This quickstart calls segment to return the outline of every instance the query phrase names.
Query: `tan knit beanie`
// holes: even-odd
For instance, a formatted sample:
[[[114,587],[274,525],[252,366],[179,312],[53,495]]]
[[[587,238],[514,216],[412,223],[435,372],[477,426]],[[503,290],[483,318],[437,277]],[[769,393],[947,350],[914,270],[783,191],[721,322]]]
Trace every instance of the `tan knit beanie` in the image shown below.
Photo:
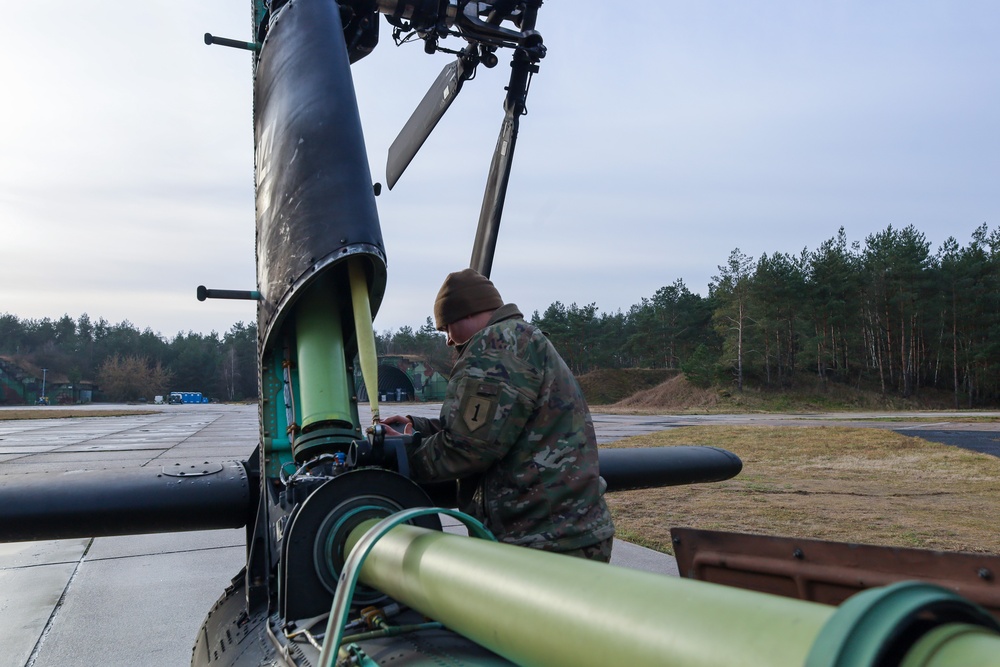
[[[434,313],[437,330],[444,331],[448,325],[473,314],[499,308],[504,304],[498,291],[490,280],[473,269],[469,268],[448,275],[438,293],[434,307]]]

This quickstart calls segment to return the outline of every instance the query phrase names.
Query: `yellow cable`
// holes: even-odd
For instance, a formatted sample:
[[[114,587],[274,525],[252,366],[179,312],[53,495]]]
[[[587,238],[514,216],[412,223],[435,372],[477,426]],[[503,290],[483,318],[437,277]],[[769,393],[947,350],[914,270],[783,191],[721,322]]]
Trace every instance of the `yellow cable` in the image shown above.
[[[358,343],[358,352],[363,380],[369,397],[373,424],[379,422],[378,388],[377,379],[377,359],[367,281],[361,257],[351,257],[348,261],[354,318]]]

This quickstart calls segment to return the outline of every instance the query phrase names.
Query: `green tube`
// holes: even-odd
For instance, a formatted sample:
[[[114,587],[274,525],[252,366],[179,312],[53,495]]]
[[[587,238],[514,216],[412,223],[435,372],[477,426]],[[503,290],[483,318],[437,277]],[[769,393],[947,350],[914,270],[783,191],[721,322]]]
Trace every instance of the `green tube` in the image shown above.
[[[960,666],[995,667],[1000,664],[1000,638],[996,634],[985,628],[968,624],[953,623],[937,627],[920,638],[907,654],[899,667],[956,667]]]
[[[888,652],[902,650],[893,646],[903,637],[918,638],[935,626],[951,623],[967,623],[982,627],[994,635],[1000,634],[1000,624],[987,612],[980,607],[962,598],[953,591],[931,583],[919,581],[901,581],[883,587],[871,588],[856,594],[842,604],[821,631],[815,642],[804,667],[854,667],[858,665],[882,665]]]
[[[295,315],[300,405],[300,426],[304,431],[314,424],[333,421],[353,425],[347,376],[344,341],[336,291],[329,284],[328,280],[321,279],[312,285],[297,305]]]
[[[580,559],[401,525],[393,529],[375,545],[361,569],[360,581],[383,592],[512,661],[522,665],[665,665],[681,667],[802,666],[817,634],[836,609],[825,605],[763,594],[718,585],[636,571]],[[352,533],[352,544],[364,532],[361,527]]]

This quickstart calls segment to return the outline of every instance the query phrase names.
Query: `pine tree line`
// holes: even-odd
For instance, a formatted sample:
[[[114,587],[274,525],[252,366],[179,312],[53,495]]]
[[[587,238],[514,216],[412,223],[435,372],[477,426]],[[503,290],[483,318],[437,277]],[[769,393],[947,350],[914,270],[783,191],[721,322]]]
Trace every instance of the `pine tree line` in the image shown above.
[[[872,234],[862,243],[848,243],[844,228],[814,251],[804,250],[798,255],[775,253],[754,259],[735,248],[710,283],[708,298],[691,293],[680,279],[622,313],[598,314],[595,303],[582,307],[554,303],[542,314],[535,312],[531,321],[546,330],[577,374],[598,368],[645,367],[679,369],[699,385],[730,384],[740,391],[748,381],[756,386],[787,387],[805,372],[824,382],[839,382],[907,398],[926,388],[951,392],[956,407],[995,404],[1000,396],[1000,232],[982,224],[965,247],[950,237],[932,254],[930,241],[912,226]]]
[[[204,395],[221,400],[251,399],[257,397],[256,325],[239,322],[222,335],[214,331],[208,334],[181,332],[169,340],[147,328],[141,331],[128,320],[113,325],[101,317],[94,321],[85,313],[75,320],[67,314],[58,319],[19,319],[15,314],[0,314],[0,354],[15,358],[66,376],[70,383],[96,382],[102,393],[95,398],[103,400],[135,400],[164,394],[170,391],[201,391]]]
[[[701,385],[788,387],[804,375],[908,398],[927,388],[951,393],[956,407],[996,404],[1000,397],[1000,231],[983,224],[964,247],[950,237],[933,254],[928,239],[913,227],[891,227],[850,244],[843,229],[812,252],[764,254],[755,259],[734,248],[711,282],[707,298],[691,292],[680,278],[624,312],[599,313],[596,305],[554,303],[529,319],[547,332],[576,374],[604,368],[663,368],[683,371],[691,382]],[[256,326],[239,322],[226,335],[181,333],[169,341],[148,329],[140,331],[128,321],[113,325],[90,317],[30,320],[0,314],[0,354],[28,355],[37,365],[63,370],[71,379],[100,379],[102,366],[116,359],[119,370],[130,356],[142,360],[152,377],[168,378],[170,386],[226,399],[256,397]],[[408,327],[376,334],[379,355],[418,355],[446,373],[455,359],[429,317],[419,329]]]

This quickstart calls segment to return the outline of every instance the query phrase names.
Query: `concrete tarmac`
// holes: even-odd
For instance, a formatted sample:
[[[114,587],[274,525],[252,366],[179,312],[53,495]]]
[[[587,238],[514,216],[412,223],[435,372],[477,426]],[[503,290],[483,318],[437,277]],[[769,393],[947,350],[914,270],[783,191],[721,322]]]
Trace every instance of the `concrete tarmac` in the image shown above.
[[[193,642],[207,611],[245,562],[245,537],[243,529],[214,531],[0,544],[0,667],[70,667],[96,664],[125,667],[189,665]],[[205,461],[242,460],[251,454],[258,441],[257,406],[213,405],[150,406],[154,414],[133,416],[0,421],[0,475],[16,475],[22,472],[186,465]],[[888,416],[876,414],[832,415],[632,416],[594,414],[599,442],[672,428],[704,423],[809,424],[820,423],[890,428],[926,437],[928,432],[961,444],[964,432],[987,451],[997,446],[1000,424],[987,422],[956,424],[950,420],[968,413],[935,413],[932,424],[924,413]],[[613,563],[675,575],[677,567],[671,557],[616,540]],[[395,413],[437,416],[438,404],[383,404],[382,416]]]

